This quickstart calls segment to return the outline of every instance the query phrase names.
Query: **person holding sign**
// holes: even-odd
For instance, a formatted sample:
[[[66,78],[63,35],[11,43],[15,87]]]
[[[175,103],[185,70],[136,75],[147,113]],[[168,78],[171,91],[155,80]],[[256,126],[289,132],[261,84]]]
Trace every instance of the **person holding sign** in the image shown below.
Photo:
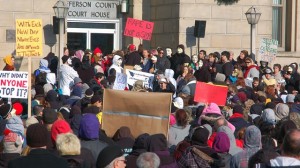
[[[15,58],[11,55],[7,55],[3,60],[6,65],[5,66],[3,70],[4,71],[14,71],[15,70],[14,63]]]

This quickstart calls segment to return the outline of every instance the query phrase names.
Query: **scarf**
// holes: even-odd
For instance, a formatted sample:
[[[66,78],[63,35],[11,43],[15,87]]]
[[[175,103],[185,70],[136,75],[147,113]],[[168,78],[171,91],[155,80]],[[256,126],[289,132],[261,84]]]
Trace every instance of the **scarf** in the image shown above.
[[[250,66],[249,66],[244,74],[244,78],[247,78],[248,74],[252,68],[256,68],[258,71],[258,67],[256,65],[252,65]]]

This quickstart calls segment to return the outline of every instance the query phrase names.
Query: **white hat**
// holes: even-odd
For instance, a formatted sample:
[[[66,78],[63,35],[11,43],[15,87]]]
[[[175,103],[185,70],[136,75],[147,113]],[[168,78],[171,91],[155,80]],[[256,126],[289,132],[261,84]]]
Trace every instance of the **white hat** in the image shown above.
[[[180,97],[176,97],[173,102],[174,106],[180,109],[183,109],[184,105],[183,99]]]
[[[157,61],[157,57],[156,56],[152,56],[151,59],[151,60],[156,61]]]

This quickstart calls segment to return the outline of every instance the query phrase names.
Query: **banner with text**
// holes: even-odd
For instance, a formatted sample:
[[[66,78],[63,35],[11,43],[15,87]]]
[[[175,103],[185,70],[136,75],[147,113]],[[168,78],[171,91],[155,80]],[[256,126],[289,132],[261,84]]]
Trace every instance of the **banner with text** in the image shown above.
[[[127,84],[127,78],[126,74],[121,73],[117,73],[116,76],[115,81],[113,87],[114,90],[124,90]]]
[[[270,63],[274,61],[276,58],[278,45],[278,41],[273,39],[262,38],[260,44],[260,46],[258,55],[261,61],[265,61]]]
[[[152,22],[141,20],[139,20],[131,18],[127,18],[126,27],[125,25],[124,35],[127,36],[140,38],[146,40],[151,40],[153,28],[154,27],[154,23]]]
[[[17,19],[16,22],[16,56],[41,56],[43,55],[42,50],[43,52],[42,44],[43,40],[42,37],[43,33],[42,20],[40,19]]]
[[[114,134],[120,127],[125,126],[129,127],[134,137],[136,137],[143,133],[154,134],[161,133],[166,136],[168,135],[169,121],[169,116],[171,109],[172,97],[172,93],[164,93],[142,92],[123,91],[108,89],[104,90],[103,112],[103,116],[102,129],[104,129],[109,137],[112,137]]]
[[[215,103],[220,106],[224,106],[225,105],[227,96],[228,88],[227,86],[216,85],[202,82],[197,82],[196,85],[195,95],[194,100],[195,102],[212,103],[212,102]]]
[[[13,71],[0,71],[0,97],[7,98],[22,98],[27,99],[28,93],[28,72],[23,72],[17,71],[19,72]]]
[[[154,74],[142,72],[141,71],[137,71],[128,69],[126,69],[127,80],[127,84],[133,86],[136,81],[138,80],[142,80],[144,84],[145,88],[149,88],[153,89]]]

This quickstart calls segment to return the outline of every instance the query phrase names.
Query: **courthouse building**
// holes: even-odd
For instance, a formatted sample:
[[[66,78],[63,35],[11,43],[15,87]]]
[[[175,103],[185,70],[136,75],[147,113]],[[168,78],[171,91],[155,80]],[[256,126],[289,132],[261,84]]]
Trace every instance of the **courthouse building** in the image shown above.
[[[186,54],[191,55],[197,53],[197,39],[194,35],[195,20],[199,20],[206,21],[206,26],[205,37],[200,39],[200,49],[205,49],[208,53],[216,51],[220,52],[226,50],[234,51],[236,58],[242,49],[250,50],[250,26],[247,21],[245,14],[250,7],[254,6],[261,12],[261,16],[256,28],[255,37],[256,49],[258,49],[261,38],[269,38],[278,40],[278,55],[276,61],[282,64],[286,64],[292,62],[298,62],[300,57],[300,21],[300,1],[294,0],[241,0],[237,3],[232,5],[218,5],[216,1],[212,0],[108,0],[104,1],[100,0],[65,0],[69,8],[68,15],[65,21],[65,36],[64,45],[71,49],[93,49],[99,45],[105,55],[115,49],[126,49],[127,45],[133,43],[137,46],[141,41],[147,49],[152,49],[158,46],[165,47],[171,47],[175,51],[177,44],[184,44],[186,47]],[[58,47],[59,45],[58,35],[53,32],[53,16],[55,16],[53,7],[58,0],[17,0],[9,1],[2,0],[0,3],[0,42],[1,58],[11,53],[16,56],[17,70],[27,70],[27,59],[20,57],[15,54],[16,44],[16,19],[41,19],[43,25],[43,58],[50,52],[59,55]],[[123,33],[126,23],[127,17],[154,22],[154,30],[150,41],[124,36]],[[41,57],[34,57],[32,63],[32,70],[38,68],[38,61]],[[122,12],[122,3],[127,5],[126,12]],[[0,68],[4,68],[4,64],[1,60]]]

